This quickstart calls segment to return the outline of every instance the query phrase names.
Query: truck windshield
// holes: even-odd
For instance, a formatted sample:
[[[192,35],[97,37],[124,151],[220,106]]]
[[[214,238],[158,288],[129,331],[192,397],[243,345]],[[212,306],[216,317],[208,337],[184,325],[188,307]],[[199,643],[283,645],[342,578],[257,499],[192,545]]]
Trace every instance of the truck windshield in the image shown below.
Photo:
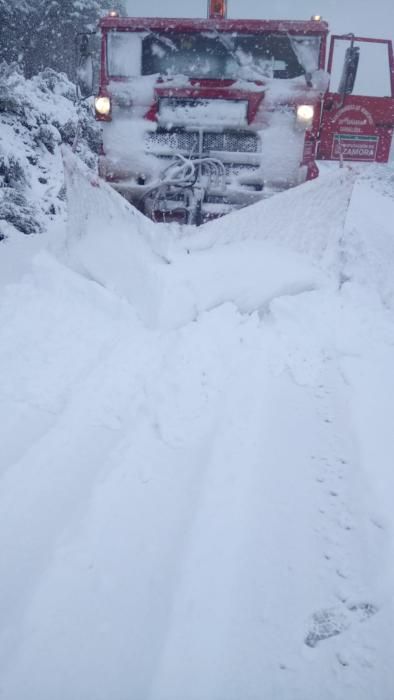
[[[185,75],[191,78],[204,79],[234,79],[257,80],[268,78],[290,79],[310,73],[317,69],[319,62],[320,36],[293,36],[269,33],[259,35],[216,32],[203,33],[149,32],[143,33],[121,31],[108,33],[108,69],[111,77],[128,77],[159,74],[164,76]]]

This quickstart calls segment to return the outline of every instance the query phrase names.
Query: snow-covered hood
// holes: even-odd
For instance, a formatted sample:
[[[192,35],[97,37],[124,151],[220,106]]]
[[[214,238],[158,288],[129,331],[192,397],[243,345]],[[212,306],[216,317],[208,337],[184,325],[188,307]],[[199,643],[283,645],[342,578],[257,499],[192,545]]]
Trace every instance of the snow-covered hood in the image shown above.
[[[155,97],[154,106],[149,115],[162,126],[169,128],[185,124],[205,126],[226,126],[241,127],[253,122],[261,104],[264,98],[264,89],[262,85],[259,92],[250,91],[229,86],[222,87],[197,85],[189,88],[178,89],[174,94],[173,88],[158,86],[155,90]]]
[[[110,84],[109,91],[117,107],[133,111],[151,121],[167,127],[174,127],[185,124],[207,126],[245,126],[256,121],[263,105],[269,110],[275,107],[293,107],[304,102],[313,103],[319,99],[321,91],[319,86],[307,87],[304,77],[290,80],[270,80],[254,82],[242,80],[234,81],[190,80],[185,76],[178,76],[173,79],[163,80],[162,76],[151,76],[147,78],[138,78],[125,82],[116,81]]]

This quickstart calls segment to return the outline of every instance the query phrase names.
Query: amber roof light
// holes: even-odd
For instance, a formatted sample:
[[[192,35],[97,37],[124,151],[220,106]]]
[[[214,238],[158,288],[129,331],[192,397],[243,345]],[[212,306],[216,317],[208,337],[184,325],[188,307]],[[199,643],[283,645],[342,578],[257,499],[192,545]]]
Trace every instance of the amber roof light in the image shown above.
[[[208,0],[208,19],[225,19],[227,16],[227,0]]]

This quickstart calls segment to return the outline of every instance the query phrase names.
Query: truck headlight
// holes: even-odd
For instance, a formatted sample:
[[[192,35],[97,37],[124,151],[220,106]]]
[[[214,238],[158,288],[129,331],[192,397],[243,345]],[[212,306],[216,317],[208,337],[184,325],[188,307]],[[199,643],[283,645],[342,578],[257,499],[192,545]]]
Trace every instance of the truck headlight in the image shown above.
[[[307,129],[312,123],[314,115],[314,107],[311,105],[299,105],[297,108],[297,124]]]
[[[111,108],[111,102],[109,97],[105,96],[100,96],[95,98],[95,109],[97,113],[101,116],[107,116],[110,114]]]

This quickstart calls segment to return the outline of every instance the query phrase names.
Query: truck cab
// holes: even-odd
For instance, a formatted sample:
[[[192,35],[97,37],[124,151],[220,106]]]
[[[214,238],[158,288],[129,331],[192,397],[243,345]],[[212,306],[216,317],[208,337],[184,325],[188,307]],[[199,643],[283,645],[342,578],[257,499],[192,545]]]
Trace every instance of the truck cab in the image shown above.
[[[337,95],[329,92],[329,74],[326,68],[328,25],[319,15],[305,21],[237,20],[227,18],[225,0],[209,0],[207,19],[177,19],[120,17],[115,11],[100,21],[101,51],[99,92],[95,100],[96,117],[103,125],[102,151],[99,163],[99,173],[134,205],[154,221],[175,220],[184,223],[200,223],[255,202],[277,191],[297,185],[318,176],[317,159],[346,159],[349,146],[339,112],[345,107],[347,97],[352,91],[357,72],[359,53],[350,34],[347,40],[341,83]],[[385,104],[386,138],[391,140],[388,124],[394,122],[393,95],[389,106]],[[387,145],[379,151],[381,159],[388,158]]]

